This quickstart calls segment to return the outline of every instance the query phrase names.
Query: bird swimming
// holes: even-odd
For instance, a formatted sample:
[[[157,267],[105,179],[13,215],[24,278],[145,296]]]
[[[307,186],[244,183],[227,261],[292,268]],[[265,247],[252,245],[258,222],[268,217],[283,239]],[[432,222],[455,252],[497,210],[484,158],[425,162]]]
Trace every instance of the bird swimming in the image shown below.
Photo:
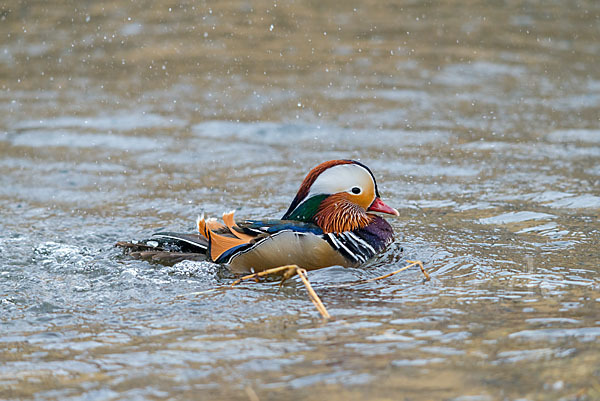
[[[164,260],[174,262],[187,259],[198,260],[204,258],[212,262],[228,266],[234,273],[257,272],[292,264],[307,270],[312,270],[335,265],[348,266],[358,266],[381,252],[393,242],[393,229],[387,221],[374,212],[398,216],[398,211],[384,203],[381,199],[373,173],[365,164],[352,160],[330,160],[317,165],[307,174],[289,207],[281,219],[270,219],[235,221],[233,212],[223,214],[222,222],[202,217],[197,218],[198,233],[188,234],[169,232],[157,232],[150,239],[139,243],[120,242],[116,245],[129,250],[134,256],[155,261]]]

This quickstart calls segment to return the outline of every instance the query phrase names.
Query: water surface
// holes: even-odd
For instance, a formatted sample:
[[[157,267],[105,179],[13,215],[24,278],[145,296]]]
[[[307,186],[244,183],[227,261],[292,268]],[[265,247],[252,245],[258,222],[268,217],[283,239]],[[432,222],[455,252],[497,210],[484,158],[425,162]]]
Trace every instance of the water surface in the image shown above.
[[[600,8],[597,2],[371,1],[283,3],[267,1],[179,3],[157,1],[141,4],[116,0],[98,3],[46,2],[5,4],[0,7],[0,308],[0,398],[9,400],[314,399],[509,400],[513,399],[600,399],[600,68]],[[308,275],[334,318],[326,322],[319,317],[299,280],[291,280],[279,290],[277,282],[247,283],[231,290],[232,275],[209,262],[184,262],[168,267],[130,259],[112,246],[116,241],[141,238],[161,229],[192,231],[197,213],[215,216],[235,208],[240,218],[281,217],[307,170],[332,158],[358,158],[375,172],[384,201],[400,209],[401,217],[389,220],[397,233],[395,243],[381,256],[359,269],[332,267]],[[417,268],[382,281],[346,287],[338,286],[393,271],[414,259],[423,260],[433,279],[425,284]]]

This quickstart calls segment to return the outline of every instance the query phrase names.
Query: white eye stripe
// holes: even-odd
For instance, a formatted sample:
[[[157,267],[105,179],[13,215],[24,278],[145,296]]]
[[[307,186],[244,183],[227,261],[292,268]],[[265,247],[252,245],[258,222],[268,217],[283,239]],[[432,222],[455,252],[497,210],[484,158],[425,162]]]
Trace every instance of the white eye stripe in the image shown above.
[[[347,192],[352,193],[352,189],[356,187],[360,188],[362,193],[364,189],[375,185],[371,175],[366,169],[361,166],[354,164],[335,165],[323,172],[315,181],[311,187],[308,197],[319,194],[330,194],[342,192]]]

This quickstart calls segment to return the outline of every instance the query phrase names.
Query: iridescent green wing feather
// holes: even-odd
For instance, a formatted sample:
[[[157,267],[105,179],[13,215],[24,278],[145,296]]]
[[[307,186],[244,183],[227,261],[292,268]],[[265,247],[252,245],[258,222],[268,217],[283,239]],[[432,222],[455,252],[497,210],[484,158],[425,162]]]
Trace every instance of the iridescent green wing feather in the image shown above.
[[[283,219],[288,220],[293,220],[305,222],[311,222],[314,216],[317,212],[323,200],[324,200],[329,196],[324,194],[322,195],[317,195],[313,196],[305,201],[299,205],[292,211],[284,216],[283,215]]]

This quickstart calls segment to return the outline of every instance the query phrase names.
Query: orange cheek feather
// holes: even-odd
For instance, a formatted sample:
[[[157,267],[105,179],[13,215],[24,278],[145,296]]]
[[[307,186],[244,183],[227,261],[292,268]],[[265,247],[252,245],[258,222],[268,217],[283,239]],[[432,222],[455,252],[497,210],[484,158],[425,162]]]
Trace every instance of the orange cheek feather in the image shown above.
[[[367,210],[372,203],[375,198],[375,194],[373,189],[370,188],[365,190],[362,194],[358,195],[352,195],[357,198],[356,199],[355,203]]]
[[[339,193],[330,196],[324,200],[314,218],[314,222],[326,233],[335,232],[353,231],[367,225],[371,222],[371,218],[367,214],[362,206],[354,202],[353,196],[347,193]]]

